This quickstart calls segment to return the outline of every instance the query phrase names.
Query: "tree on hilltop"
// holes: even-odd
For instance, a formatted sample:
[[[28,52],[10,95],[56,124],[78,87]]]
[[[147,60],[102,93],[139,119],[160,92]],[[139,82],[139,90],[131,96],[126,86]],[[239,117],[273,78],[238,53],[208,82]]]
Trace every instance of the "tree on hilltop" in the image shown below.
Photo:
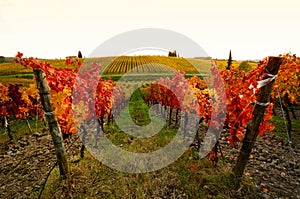
[[[81,51],[78,51],[78,58],[82,58],[82,54]]]
[[[231,51],[230,49],[229,57],[227,62],[227,66],[226,70],[230,70],[230,66],[232,65],[232,56]]]
[[[177,57],[177,53],[175,49],[174,51],[169,51],[168,56],[171,57]]]

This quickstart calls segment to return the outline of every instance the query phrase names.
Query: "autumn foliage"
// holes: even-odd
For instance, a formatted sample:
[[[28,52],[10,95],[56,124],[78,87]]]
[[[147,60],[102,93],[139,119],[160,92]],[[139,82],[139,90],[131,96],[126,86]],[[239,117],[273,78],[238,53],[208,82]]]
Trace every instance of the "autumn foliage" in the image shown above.
[[[71,134],[76,133],[76,125],[80,125],[81,122],[88,121],[92,119],[96,116],[102,120],[107,114],[111,114],[112,105],[118,103],[117,99],[123,99],[124,93],[116,89],[115,99],[111,96],[115,88],[115,83],[111,80],[103,80],[98,75],[101,65],[97,63],[93,63],[89,66],[82,66],[82,62],[78,59],[66,60],[65,65],[73,65],[73,68],[57,68],[45,62],[40,62],[36,59],[32,58],[23,58],[23,53],[16,53],[15,61],[26,67],[30,67],[34,70],[43,70],[46,74],[48,84],[51,90],[51,103],[55,108],[55,112],[63,134]],[[81,121],[75,121],[74,118],[75,118]],[[75,113],[76,117],[73,117]]]
[[[185,76],[185,72],[176,71],[172,77],[161,78],[152,83],[148,87],[144,89],[145,99],[153,103],[157,103],[177,111],[183,111],[189,114],[198,114],[199,119],[203,118],[203,121],[219,129],[225,128],[229,134],[228,141],[233,144],[243,141],[247,125],[254,116],[252,113],[256,104],[257,94],[261,84],[261,80],[268,75],[263,73],[268,60],[266,58],[260,62],[256,68],[247,72],[241,71],[232,67],[228,70],[220,71],[216,63],[212,63],[211,73],[211,77],[204,80],[202,80],[195,76],[188,79]],[[86,122],[95,116],[103,120],[108,115],[113,115],[113,107],[117,107],[117,103],[122,103],[125,94],[120,90],[112,80],[102,80],[98,73],[101,67],[99,63],[94,63],[90,66],[82,66],[82,62],[78,59],[70,61],[66,60],[67,65],[73,64],[74,68],[57,68],[45,62],[40,62],[36,59],[30,58],[23,58],[22,52],[16,55],[15,61],[26,67],[30,67],[34,70],[41,70],[45,71],[49,85],[51,89],[52,104],[56,107],[55,111],[64,134],[76,133],[75,121],[73,116],[76,114],[76,118]],[[34,99],[38,99],[33,85],[28,88],[23,88],[17,85],[11,88],[0,85],[1,93],[1,103],[2,105],[0,110],[2,115],[9,114],[19,117],[24,117],[31,113],[36,108]],[[285,61],[280,70],[276,81],[281,96],[291,102],[296,104],[300,104],[299,78],[300,64],[295,55],[283,55]],[[262,123],[259,129],[259,135],[272,131],[274,126],[268,122],[272,117],[272,112],[273,104],[269,103]],[[273,93],[272,96],[276,97],[278,93]],[[19,100],[13,103],[12,98]],[[12,93],[15,93],[16,97],[11,97]]]
[[[279,97],[279,96],[283,99],[285,103],[288,103],[300,105],[300,59],[296,57],[296,55],[289,54],[280,55],[284,58],[284,61],[279,70],[277,79],[276,80],[276,85],[274,85],[274,92],[271,94],[273,99],[275,99]]]

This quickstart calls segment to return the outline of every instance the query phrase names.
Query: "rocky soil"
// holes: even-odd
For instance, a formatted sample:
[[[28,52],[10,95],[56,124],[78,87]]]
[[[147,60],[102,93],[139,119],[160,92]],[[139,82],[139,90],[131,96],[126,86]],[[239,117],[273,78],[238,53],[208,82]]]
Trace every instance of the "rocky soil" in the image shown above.
[[[300,143],[293,143],[294,146],[290,147],[287,139],[271,134],[267,134],[258,138],[247,165],[244,175],[253,179],[257,188],[260,192],[261,198],[300,198]],[[228,145],[224,139],[221,139],[220,143],[221,143],[224,158],[229,162],[227,163],[234,165],[236,157],[238,156],[239,150],[238,146],[235,148]]]
[[[39,190],[41,184],[48,170],[51,168],[55,161],[55,156],[52,141],[50,136],[46,134],[41,135],[37,133],[37,136],[33,136],[25,137],[17,141],[16,143],[6,146],[3,154],[0,155],[0,198],[25,198],[29,196],[33,191]]]
[[[256,185],[258,191],[261,198],[300,198],[300,143],[293,143],[291,148],[287,139],[270,134],[267,134],[257,140],[253,153],[252,153],[244,175],[252,178]],[[0,198],[28,198],[31,193],[39,190],[44,180],[47,173],[55,162],[55,156],[51,138],[46,131],[43,133],[36,133],[32,135],[24,137],[18,140],[14,144],[10,144],[2,148],[0,156]],[[230,164],[234,164],[239,151],[238,147],[235,148],[227,144],[224,138],[221,138],[220,144],[221,144],[224,160]],[[75,147],[80,148],[80,142],[76,141]],[[70,145],[71,141],[65,145]]]
[[[32,192],[36,192],[40,190],[41,186],[45,180],[45,178],[51,167],[53,167],[56,161],[55,153],[51,137],[47,131],[40,133],[35,133],[29,136],[27,135],[13,143],[11,143],[6,146],[1,146],[0,163],[0,198],[28,198]],[[79,148],[80,143],[78,139],[74,146],[74,140],[70,139],[65,141],[65,147],[68,148],[71,146]]]

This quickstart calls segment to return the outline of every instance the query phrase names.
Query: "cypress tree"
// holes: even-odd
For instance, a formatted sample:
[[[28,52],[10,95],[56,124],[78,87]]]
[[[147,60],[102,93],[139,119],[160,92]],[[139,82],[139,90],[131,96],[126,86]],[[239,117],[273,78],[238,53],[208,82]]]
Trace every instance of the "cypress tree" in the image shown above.
[[[78,51],[78,58],[82,58],[82,54],[81,51]]]
[[[227,63],[228,64],[226,70],[230,70],[230,66],[232,65],[232,56],[231,51],[230,49],[229,57]]]

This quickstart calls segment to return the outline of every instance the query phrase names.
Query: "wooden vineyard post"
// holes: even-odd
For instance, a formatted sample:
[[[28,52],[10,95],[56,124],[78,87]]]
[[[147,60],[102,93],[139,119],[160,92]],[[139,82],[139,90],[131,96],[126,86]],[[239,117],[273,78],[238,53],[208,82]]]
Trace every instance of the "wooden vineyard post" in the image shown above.
[[[7,129],[9,138],[11,142],[13,140],[12,133],[9,122],[6,116],[4,116],[4,127]]]
[[[270,101],[270,94],[272,90],[272,86],[275,78],[272,80],[272,76],[277,75],[280,66],[282,62],[282,57],[269,57],[269,60],[264,72],[269,74],[271,82],[261,87],[258,92],[257,102],[256,103],[253,112],[254,118],[248,123],[245,136],[239,156],[235,165],[232,171],[232,176],[238,178],[242,177],[252,149],[254,145],[256,139],[258,135],[260,125],[263,120],[264,114],[267,108],[266,104]]]
[[[42,104],[47,119],[50,132],[53,142],[55,149],[55,151],[60,172],[60,175],[62,179],[67,179],[68,175],[68,167],[65,149],[64,148],[61,130],[56,117],[54,113],[54,110],[50,103],[50,88],[47,81],[46,76],[46,75],[43,70],[35,69],[34,72]]]

